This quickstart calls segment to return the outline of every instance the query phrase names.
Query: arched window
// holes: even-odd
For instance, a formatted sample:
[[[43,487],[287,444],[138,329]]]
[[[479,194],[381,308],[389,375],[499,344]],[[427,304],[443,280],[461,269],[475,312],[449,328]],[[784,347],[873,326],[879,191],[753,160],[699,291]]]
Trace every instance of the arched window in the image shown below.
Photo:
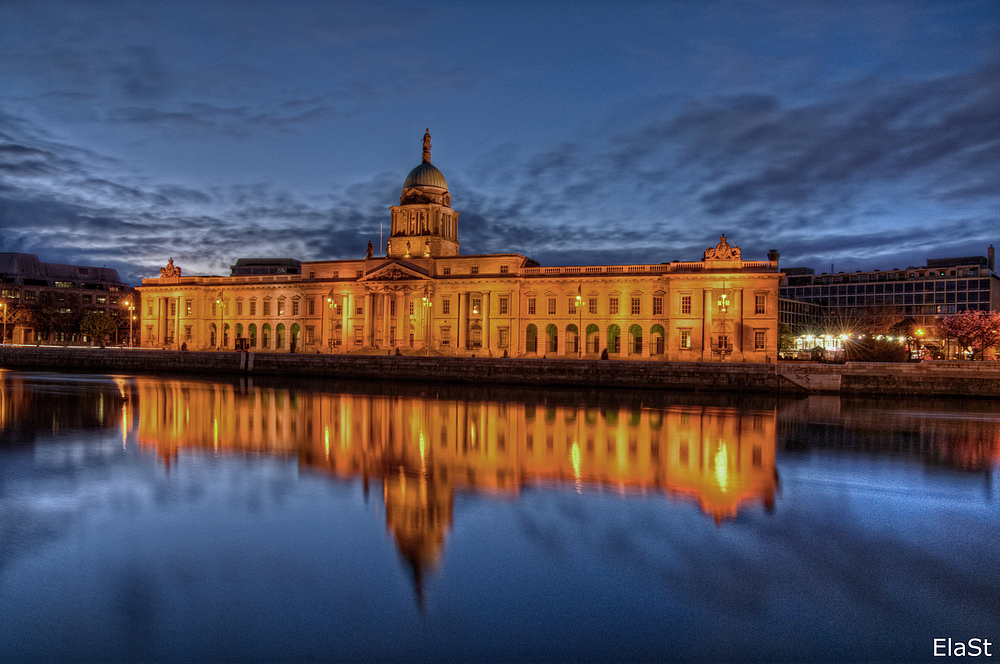
[[[620,346],[621,342],[620,335],[620,329],[617,325],[613,324],[608,328],[607,335],[607,349],[609,353],[620,353]]]
[[[641,326],[634,324],[629,328],[630,342],[630,354],[641,355],[643,348],[643,340],[642,342],[643,332]]]
[[[236,339],[242,339],[243,337],[243,333],[244,329],[242,324],[237,324],[235,329]]]
[[[226,322],[223,327],[223,338],[222,347],[224,348],[228,347],[229,343],[230,329],[230,325]]]
[[[587,352],[596,354],[600,352],[600,338],[599,327],[595,324],[589,324],[586,329],[586,334]]]
[[[470,334],[470,349],[480,349],[482,346],[482,327],[477,323],[471,327]]]
[[[526,336],[525,351],[531,353],[537,353],[537,327],[533,324],[529,324],[526,330]]]
[[[546,329],[546,338],[547,344],[546,353],[557,353],[558,349],[558,330],[557,326],[553,324],[549,324]]]
[[[654,324],[651,329],[651,352],[656,355],[663,355],[665,351],[665,332],[663,326],[659,324]]]
[[[333,345],[338,347],[342,345],[342,326],[339,322],[334,326]]]
[[[575,354],[580,352],[579,343],[579,334],[576,324],[569,324],[566,328],[565,342],[566,352]]]
[[[210,326],[210,346],[216,347],[217,343],[217,337],[218,333],[216,324],[212,323]]]
[[[257,345],[257,328],[256,324],[250,324],[248,328],[248,333],[250,342],[250,346],[255,348]]]
[[[285,332],[286,330],[284,323],[277,325],[275,332],[275,349],[278,350],[283,349],[284,345]]]
[[[261,346],[264,350],[270,348],[270,344],[271,334],[272,330],[270,324],[264,324],[262,328],[262,341]]]

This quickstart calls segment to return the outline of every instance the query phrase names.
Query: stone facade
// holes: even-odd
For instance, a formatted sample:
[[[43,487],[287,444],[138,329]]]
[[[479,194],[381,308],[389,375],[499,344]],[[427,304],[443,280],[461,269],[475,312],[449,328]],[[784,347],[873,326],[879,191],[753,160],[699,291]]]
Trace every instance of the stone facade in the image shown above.
[[[423,161],[407,176],[398,205],[391,208],[391,234],[383,258],[371,244],[365,259],[301,262],[301,274],[220,277],[183,275],[170,263],[159,278],[143,280],[142,345],[150,348],[234,349],[238,339],[257,352],[385,353],[567,358],[599,358],[605,351],[613,358],[701,361],[769,362],[777,356],[778,289],[781,277],[776,260],[743,261],[739,247],[730,245],[725,236],[698,261],[651,264],[544,267],[520,254],[459,255],[458,212],[453,211],[445,177],[430,162],[430,136],[425,133]]]

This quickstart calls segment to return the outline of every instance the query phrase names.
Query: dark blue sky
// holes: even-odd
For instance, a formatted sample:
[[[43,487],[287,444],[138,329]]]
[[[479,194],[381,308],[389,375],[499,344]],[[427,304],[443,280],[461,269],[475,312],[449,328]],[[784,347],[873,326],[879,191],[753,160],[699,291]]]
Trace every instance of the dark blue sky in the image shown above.
[[[362,257],[368,240],[376,241],[408,171],[419,163],[422,132],[431,127],[434,162],[449,180],[464,254],[519,251],[549,265],[695,260],[725,232],[750,260],[778,248],[783,264],[842,270],[906,267],[936,256],[984,255],[1000,226],[1000,5],[996,0],[931,2],[718,2],[592,3],[579,2],[433,3],[0,1],[0,250],[37,253],[43,260],[114,266],[129,280],[155,275],[170,256],[189,273],[226,274],[236,257],[281,255],[307,260]]]

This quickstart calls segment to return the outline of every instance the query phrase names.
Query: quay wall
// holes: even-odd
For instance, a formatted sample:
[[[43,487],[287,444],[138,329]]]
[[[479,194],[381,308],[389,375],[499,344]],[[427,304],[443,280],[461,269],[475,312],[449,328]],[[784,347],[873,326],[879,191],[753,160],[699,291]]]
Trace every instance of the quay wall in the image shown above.
[[[758,364],[653,362],[647,361],[428,357],[418,356],[329,355],[311,354],[171,351],[136,349],[100,349],[0,346],[0,367],[8,369],[136,374],[159,373],[180,373],[216,375],[271,375],[508,385],[633,388],[699,391],[728,391],[770,393],[822,393],[852,395],[955,396],[1000,398],[1000,362],[849,363],[841,365],[805,363]]]

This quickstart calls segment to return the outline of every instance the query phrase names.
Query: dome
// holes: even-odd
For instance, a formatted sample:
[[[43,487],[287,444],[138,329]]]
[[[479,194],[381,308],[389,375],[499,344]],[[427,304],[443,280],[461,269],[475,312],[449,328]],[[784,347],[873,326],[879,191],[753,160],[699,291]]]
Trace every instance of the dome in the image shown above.
[[[423,162],[412,170],[408,175],[403,185],[403,189],[419,186],[432,186],[447,190],[447,183],[442,173],[434,166],[429,162]]]

